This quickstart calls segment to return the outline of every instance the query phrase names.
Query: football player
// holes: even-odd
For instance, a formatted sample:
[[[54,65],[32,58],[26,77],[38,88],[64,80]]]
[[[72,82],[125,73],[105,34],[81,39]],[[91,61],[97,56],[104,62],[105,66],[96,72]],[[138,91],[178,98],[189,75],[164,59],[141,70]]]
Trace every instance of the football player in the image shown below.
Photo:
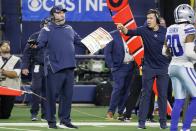
[[[173,131],[177,131],[178,129],[178,122],[180,117],[180,113],[184,104],[185,99],[187,95],[187,92],[191,97],[191,101],[186,113],[185,119],[183,123],[182,131],[190,131],[191,125],[193,119],[196,115],[196,73],[194,69],[193,63],[196,59],[196,54],[194,50],[195,44],[194,45],[196,31],[194,25],[195,19],[195,15],[194,11],[190,5],[186,4],[180,4],[174,11],[175,24],[171,25],[167,30],[166,36],[166,40],[165,44],[163,48],[163,54],[172,57],[172,59],[168,69],[169,75],[171,78],[173,86],[175,100],[171,117],[171,125],[170,130]]]

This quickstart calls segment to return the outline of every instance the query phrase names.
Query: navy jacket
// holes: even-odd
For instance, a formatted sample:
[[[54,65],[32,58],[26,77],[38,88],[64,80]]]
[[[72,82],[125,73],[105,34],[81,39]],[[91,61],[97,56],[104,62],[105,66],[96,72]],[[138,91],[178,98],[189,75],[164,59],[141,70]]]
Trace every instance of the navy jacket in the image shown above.
[[[38,50],[39,49],[34,49],[30,47],[30,44],[26,44],[25,48],[23,52],[22,63],[22,69],[28,69],[31,64],[36,64],[43,65],[44,63],[44,49]],[[28,38],[30,39],[37,40],[38,36],[40,32],[41,31],[39,31],[34,33]]]
[[[42,29],[38,38],[38,48],[42,48],[46,47],[46,60],[44,64],[49,65],[54,73],[59,71],[63,69],[69,68],[73,68],[76,66],[75,55],[75,47],[78,48],[80,48],[84,50],[86,49],[84,45],[81,43],[81,39],[79,35],[75,32],[71,26],[65,24],[63,25],[57,25],[54,23],[52,23],[47,27],[42,28]]]
[[[139,27],[135,30],[129,30],[127,34],[127,35],[134,36],[141,36],[143,41],[144,47],[144,65],[154,69],[167,69],[170,61],[168,58],[163,55],[162,54],[162,50],[165,38],[166,32],[166,28],[159,26],[159,30],[158,31],[154,31],[146,26],[143,26]]]
[[[112,40],[105,48],[104,51],[105,59],[106,63],[109,68],[112,68],[112,71],[117,69],[123,64],[124,56],[125,56],[124,45],[120,34],[118,30],[115,30],[111,32],[110,33],[113,38],[113,42]]]

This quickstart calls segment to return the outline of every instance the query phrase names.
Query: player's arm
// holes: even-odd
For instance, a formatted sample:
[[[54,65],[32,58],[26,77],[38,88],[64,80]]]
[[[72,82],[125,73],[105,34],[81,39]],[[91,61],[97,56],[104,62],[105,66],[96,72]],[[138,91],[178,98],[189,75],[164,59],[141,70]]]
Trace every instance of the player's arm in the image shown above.
[[[171,52],[169,46],[168,48],[167,43],[165,39],[164,44],[162,50],[162,54],[167,57],[170,57],[171,56]]]
[[[185,42],[185,55],[191,59],[196,60],[196,54],[194,50],[195,46],[195,34],[190,34],[186,37]]]

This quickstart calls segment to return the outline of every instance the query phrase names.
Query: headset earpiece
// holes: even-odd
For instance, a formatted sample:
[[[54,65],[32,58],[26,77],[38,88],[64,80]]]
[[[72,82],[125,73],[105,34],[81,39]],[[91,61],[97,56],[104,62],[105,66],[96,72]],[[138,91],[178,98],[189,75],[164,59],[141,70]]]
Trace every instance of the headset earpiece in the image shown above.
[[[160,24],[160,14],[158,10],[156,9],[149,9],[147,13],[148,14],[154,14],[155,15],[157,24]]]
[[[155,11],[156,21],[159,25],[160,23],[160,15],[158,11],[156,13]]]

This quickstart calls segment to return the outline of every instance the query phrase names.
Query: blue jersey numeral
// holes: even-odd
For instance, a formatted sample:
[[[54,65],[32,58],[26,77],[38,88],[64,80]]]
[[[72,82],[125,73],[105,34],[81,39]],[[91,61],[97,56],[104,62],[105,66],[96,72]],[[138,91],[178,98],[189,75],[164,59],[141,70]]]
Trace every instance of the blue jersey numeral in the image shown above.
[[[168,47],[171,49],[172,55],[177,56],[182,56],[184,52],[183,53],[183,49],[181,45],[179,35],[175,34],[173,35],[167,35],[166,39],[168,44]]]

